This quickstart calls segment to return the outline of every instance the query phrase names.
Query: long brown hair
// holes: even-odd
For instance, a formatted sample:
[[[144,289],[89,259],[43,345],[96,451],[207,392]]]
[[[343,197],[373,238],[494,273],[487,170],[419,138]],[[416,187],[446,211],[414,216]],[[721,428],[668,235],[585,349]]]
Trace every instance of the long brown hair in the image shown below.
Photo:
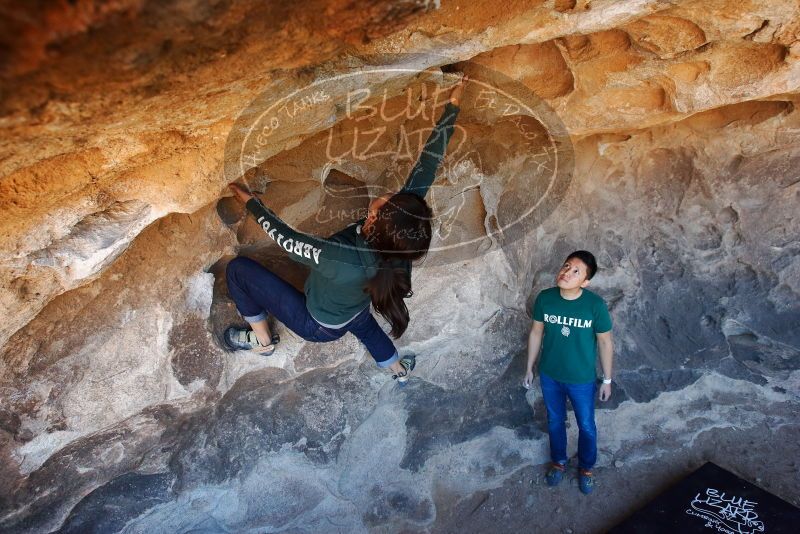
[[[431,223],[432,211],[423,198],[413,193],[397,193],[390,198],[378,211],[367,241],[379,258],[378,273],[367,282],[365,291],[369,293],[374,307],[391,325],[390,335],[397,339],[406,331],[409,321],[409,313],[403,298],[411,295],[411,281],[405,262],[396,260],[412,261],[422,258],[428,251],[431,240]]]

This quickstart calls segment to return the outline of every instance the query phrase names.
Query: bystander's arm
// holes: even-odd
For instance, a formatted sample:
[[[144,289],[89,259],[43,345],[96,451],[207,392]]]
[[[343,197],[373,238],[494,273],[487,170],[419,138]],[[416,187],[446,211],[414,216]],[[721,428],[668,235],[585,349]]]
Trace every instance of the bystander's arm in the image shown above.
[[[599,355],[604,378],[604,382],[600,389],[599,397],[601,401],[605,401],[609,399],[611,395],[611,384],[606,382],[610,381],[612,377],[613,367],[613,343],[611,331],[596,334],[598,345]]]
[[[529,334],[526,374],[523,381],[523,386],[530,389],[533,379],[533,369],[539,354],[544,330],[544,323],[536,320],[534,320],[533,325]]]

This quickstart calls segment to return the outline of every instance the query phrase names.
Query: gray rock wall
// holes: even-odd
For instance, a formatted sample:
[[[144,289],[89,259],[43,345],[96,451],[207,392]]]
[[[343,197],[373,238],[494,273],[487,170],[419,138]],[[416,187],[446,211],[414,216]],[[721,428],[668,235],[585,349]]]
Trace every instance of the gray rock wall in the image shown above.
[[[527,392],[521,387],[530,304],[537,291],[552,284],[554,273],[568,251],[584,247],[596,252],[601,268],[591,287],[608,301],[615,324],[617,382],[612,400],[599,412],[601,469],[623,464],[634,474],[638,465],[731,425],[744,432],[764,425],[796,427],[799,359],[797,285],[797,197],[792,130],[798,114],[790,107],[761,121],[697,129],[701,117],[624,136],[594,136],[577,141],[575,172],[556,209],[544,221],[529,221],[522,238],[494,244],[488,252],[454,262],[430,258],[414,272],[415,295],[409,301],[412,323],[398,345],[420,355],[413,383],[400,390],[351,336],[330,344],[307,344],[279,326],[284,342],[271,359],[223,352],[213,339],[236,315],[222,281],[225,258],[206,267],[217,277],[184,274],[203,267],[195,260],[171,264],[179,271],[161,278],[148,275],[174,250],[184,247],[187,236],[230,235],[205,246],[226,253],[234,230],[249,252],[299,285],[303,276],[243,221],[228,230],[211,207],[189,218],[176,218],[146,230],[147,255],[132,247],[117,265],[139,282],[121,281],[114,270],[48,313],[69,319],[77,336],[68,348],[31,346],[52,324],[49,314],[33,322],[17,347],[32,354],[27,382],[8,398],[28,400],[14,404],[2,423],[11,456],[27,477],[4,476],[14,490],[4,498],[3,528],[24,531],[104,532],[273,531],[377,531],[438,526],[454,502],[502,485],[522,469],[547,461],[545,414],[537,388]],[[160,370],[133,367],[97,383],[108,353],[86,349],[85,324],[100,333],[116,331],[115,355],[125,348]],[[134,305],[126,311],[94,302],[112,298],[128,291],[159,306]],[[772,475],[784,498],[795,499],[789,473]],[[101,386],[127,416],[100,414],[109,401],[98,397]],[[151,406],[140,412],[122,393],[136,388],[137,401]],[[148,357],[155,330],[166,344]],[[147,386],[156,376],[165,389]],[[267,190],[278,196],[280,182]]]

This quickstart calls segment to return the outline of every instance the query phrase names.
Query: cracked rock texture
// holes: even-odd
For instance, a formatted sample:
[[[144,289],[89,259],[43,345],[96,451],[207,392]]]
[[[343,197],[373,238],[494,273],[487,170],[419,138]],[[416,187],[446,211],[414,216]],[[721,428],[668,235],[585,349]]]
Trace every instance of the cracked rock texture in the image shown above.
[[[41,1],[18,6],[0,3],[0,311],[0,532],[368,532],[602,531],[706,460],[714,461],[795,504],[800,504],[800,302],[800,4],[795,0],[642,0],[267,2],[253,0]],[[271,358],[228,352],[219,343],[220,332],[240,319],[226,291],[224,267],[237,253],[258,259],[299,287],[307,273],[284,255],[224,192],[225,185],[240,178],[232,149],[262,104],[318,84],[326,96],[302,107],[262,148],[258,163],[240,170],[269,206],[300,230],[327,235],[362,216],[370,196],[399,187],[454,78],[440,69],[471,73],[453,140],[430,199],[438,216],[433,251],[414,272],[410,327],[397,346],[419,355],[414,379],[400,390],[351,335],[327,344],[306,343],[278,324],[283,341]],[[546,491],[540,472],[548,457],[544,407],[538,389],[521,389],[531,300],[547,286],[567,253],[580,247],[594,251],[601,267],[591,286],[608,301],[615,324],[616,382],[612,399],[599,408],[598,492],[581,501],[573,480],[558,492]],[[529,96],[540,115],[502,114],[484,92],[491,87]],[[362,110],[349,114],[348,96],[369,88]],[[548,149],[547,139],[559,139],[558,159]],[[557,181],[542,178],[557,160]],[[382,97],[384,115],[367,112]]]

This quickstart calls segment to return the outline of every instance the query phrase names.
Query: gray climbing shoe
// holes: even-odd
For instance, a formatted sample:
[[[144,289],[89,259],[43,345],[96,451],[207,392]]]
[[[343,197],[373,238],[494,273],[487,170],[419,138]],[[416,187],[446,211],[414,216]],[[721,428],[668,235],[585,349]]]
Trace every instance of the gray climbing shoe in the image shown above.
[[[399,361],[400,365],[404,368],[404,372],[393,375],[393,379],[397,379],[399,386],[404,386],[408,380],[411,372],[415,367],[415,357],[412,353],[412,355],[403,356]]]
[[[226,329],[223,336],[225,343],[233,350],[246,350],[251,351],[263,356],[270,356],[275,350],[276,346],[280,340],[279,335],[273,333],[270,345],[263,345],[259,342],[255,333],[252,329],[245,329],[237,328],[232,326]]]

